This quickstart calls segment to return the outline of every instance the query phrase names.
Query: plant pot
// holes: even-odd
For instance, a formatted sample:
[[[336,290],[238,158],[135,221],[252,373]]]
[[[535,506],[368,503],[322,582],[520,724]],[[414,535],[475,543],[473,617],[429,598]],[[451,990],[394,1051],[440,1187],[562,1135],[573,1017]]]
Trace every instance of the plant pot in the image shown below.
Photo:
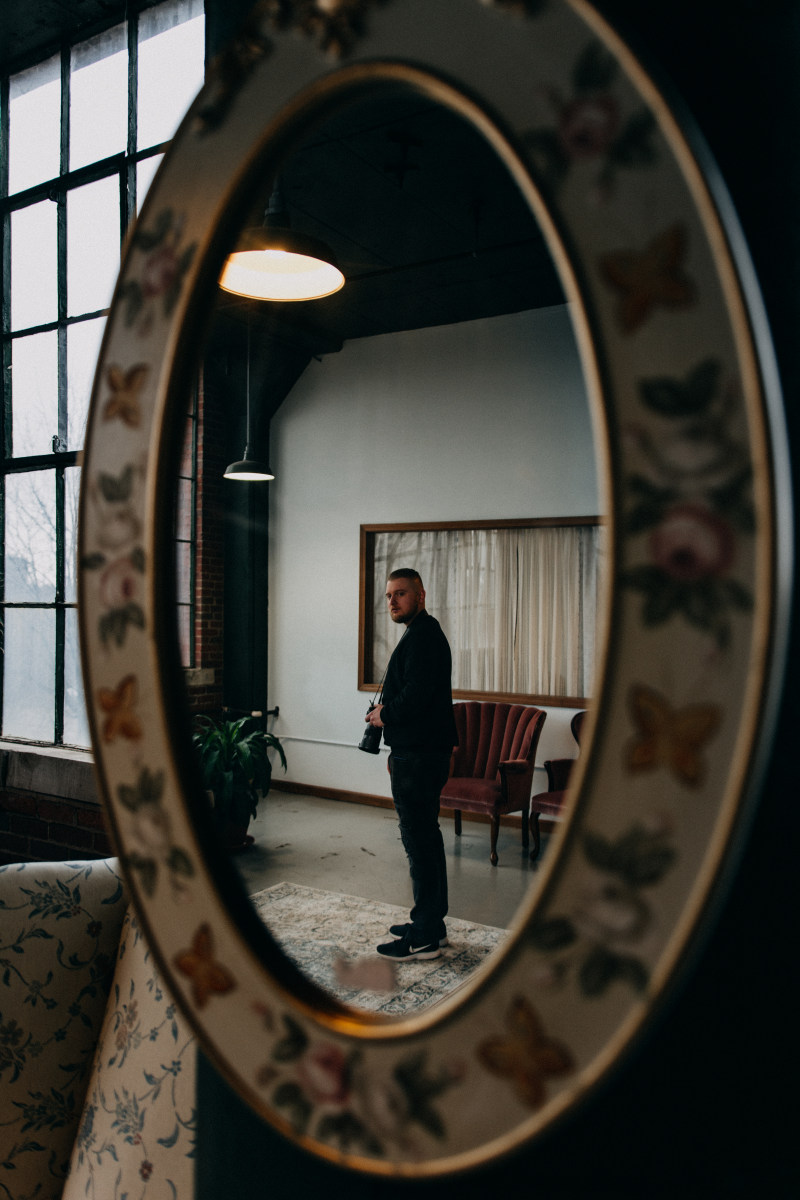
[[[253,815],[254,802],[250,791],[242,790],[233,797],[226,813],[219,813],[218,825],[225,848],[232,854],[246,849],[254,843],[254,837],[247,832]],[[264,800],[269,790],[269,782],[259,795],[257,800]]]
[[[230,853],[239,853],[247,849],[254,844],[254,837],[247,832],[249,825],[242,825],[228,820],[221,831],[224,848]]]

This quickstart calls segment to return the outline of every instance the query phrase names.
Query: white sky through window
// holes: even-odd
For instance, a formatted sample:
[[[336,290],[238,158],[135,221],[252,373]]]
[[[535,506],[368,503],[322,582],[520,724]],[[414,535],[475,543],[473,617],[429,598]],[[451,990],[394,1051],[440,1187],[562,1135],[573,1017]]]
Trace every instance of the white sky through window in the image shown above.
[[[56,678],[63,643],[63,742],[73,745],[88,745],[75,610],[58,611],[62,581],[66,606],[76,603],[75,557],[80,468],[58,453],[81,451],[107,309],[119,271],[121,239],[132,215],[126,186],[131,166],[135,172],[138,210],[164,154],[151,152],[170,140],[203,83],[205,62],[204,0],[167,0],[16,75],[9,80],[8,135],[8,185],[10,236],[10,368],[5,398],[11,417],[7,450],[15,461],[5,477],[5,567],[3,679],[3,735],[46,742],[60,739]],[[136,58],[129,62],[129,38],[136,29]]]

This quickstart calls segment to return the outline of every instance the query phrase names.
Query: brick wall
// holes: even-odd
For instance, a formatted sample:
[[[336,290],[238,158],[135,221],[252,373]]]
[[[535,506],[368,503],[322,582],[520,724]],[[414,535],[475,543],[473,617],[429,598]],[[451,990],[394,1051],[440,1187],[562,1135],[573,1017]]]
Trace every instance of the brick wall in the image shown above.
[[[0,793],[0,863],[104,858],[113,854],[102,808],[56,797],[4,789]]]
[[[222,706],[224,582],[224,537],[222,503],[223,472],[228,463],[227,441],[223,405],[207,382],[202,381],[198,401],[198,442],[195,575],[196,610],[195,643],[195,670],[187,676],[190,710],[197,712],[219,713]]]
[[[97,798],[92,764],[87,755],[67,757],[26,750],[4,750],[1,755],[3,784],[0,788],[0,864],[34,861],[53,861],[106,857],[114,853],[108,832],[104,811]]]

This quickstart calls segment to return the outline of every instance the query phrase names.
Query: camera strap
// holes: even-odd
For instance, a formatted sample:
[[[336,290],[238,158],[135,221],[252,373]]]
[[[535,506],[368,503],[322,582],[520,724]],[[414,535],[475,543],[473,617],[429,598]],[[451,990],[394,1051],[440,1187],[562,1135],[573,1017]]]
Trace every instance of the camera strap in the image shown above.
[[[371,702],[372,707],[375,707],[379,694],[382,703],[382,691],[389,665],[393,656],[403,639],[408,634],[410,626],[406,626],[403,634],[395,647],[385,668],[375,694]]]

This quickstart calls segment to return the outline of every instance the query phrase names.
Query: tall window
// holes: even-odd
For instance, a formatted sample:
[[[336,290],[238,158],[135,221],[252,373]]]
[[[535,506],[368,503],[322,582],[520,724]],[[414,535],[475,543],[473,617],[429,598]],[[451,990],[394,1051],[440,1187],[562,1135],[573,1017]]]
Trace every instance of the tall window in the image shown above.
[[[75,554],[80,459],[94,370],[125,234],[177,124],[202,83],[204,64],[204,0],[166,0],[26,71],[0,81],[0,210],[2,245],[2,379],[0,503],[0,658],[0,728],[3,736],[37,742],[85,746],[89,742],[78,655]]]

